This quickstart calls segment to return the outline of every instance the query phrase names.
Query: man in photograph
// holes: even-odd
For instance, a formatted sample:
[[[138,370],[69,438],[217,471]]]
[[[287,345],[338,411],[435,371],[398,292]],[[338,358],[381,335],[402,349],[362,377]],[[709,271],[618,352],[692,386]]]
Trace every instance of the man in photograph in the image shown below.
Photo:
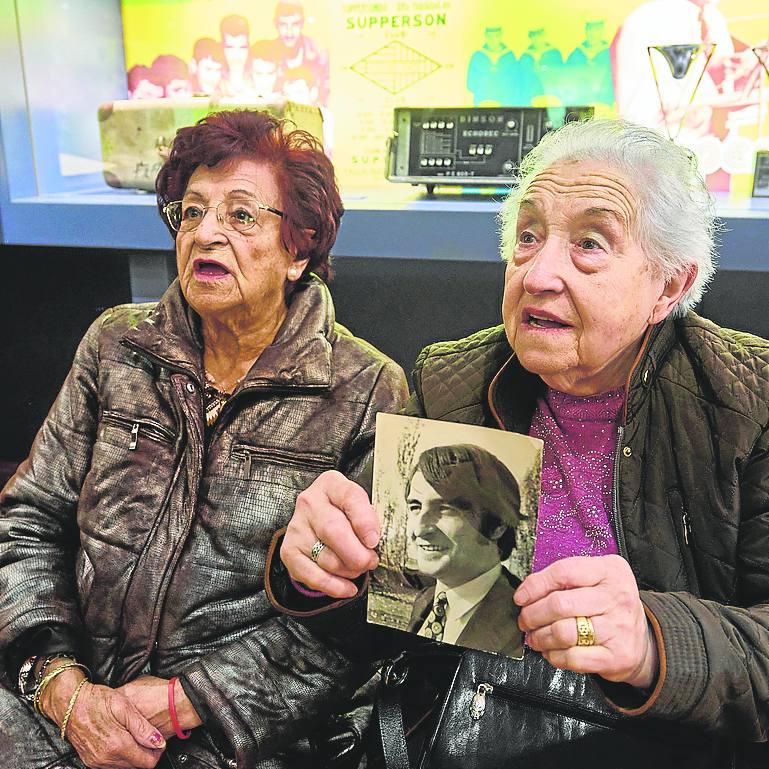
[[[220,27],[221,42],[226,63],[226,71],[222,87],[223,95],[229,97],[247,97],[251,89],[250,74],[247,70],[250,45],[249,39],[250,29],[248,21],[245,17],[236,14],[232,14],[221,18]]]
[[[205,37],[197,40],[194,45],[192,59],[190,63],[191,82],[195,95],[219,95],[226,64],[222,44],[210,37]]]
[[[279,73],[279,51],[275,40],[259,40],[253,44],[250,51],[251,73],[253,87],[256,98],[269,102],[280,101],[283,97],[277,84]]]
[[[314,40],[304,34],[305,16],[301,2],[281,1],[276,4],[274,15],[274,21],[278,36],[276,42],[280,50],[281,68],[286,71],[304,68],[312,72],[312,77],[315,82],[316,93],[314,97],[318,104],[327,105],[329,93],[329,66],[328,53],[317,45]]]
[[[475,445],[460,444],[435,447],[422,452],[412,470],[406,492],[408,510],[407,565],[421,577],[436,581],[419,593],[414,603],[409,630],[432,639],[516,657],[521,656],[523,636],[517,625],[518,608],[513,601],[513,594],[520,581],[502,564],[508,559],[515,544],[517,527],[522,517],[518,483],[508,468],[487,450]]]

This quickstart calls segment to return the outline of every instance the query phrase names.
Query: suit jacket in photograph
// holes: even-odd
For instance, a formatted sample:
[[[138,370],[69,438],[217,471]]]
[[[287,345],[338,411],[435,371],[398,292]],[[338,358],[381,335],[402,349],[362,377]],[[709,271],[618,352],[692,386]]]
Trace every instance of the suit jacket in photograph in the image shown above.
[[[455,643],[460,646],[485,651],[493,652],[520,659],[523,652],[523,634],[520,630],[517,623],[519,608],[513,601],[513,595],[521,581],[504,568],[489,592],[475,609],[467,624],[461,632]],[[409,632],[418,633],[431,609],[434,602],[435,585],[431,585],[421,591],[415,599],[409,626]]]

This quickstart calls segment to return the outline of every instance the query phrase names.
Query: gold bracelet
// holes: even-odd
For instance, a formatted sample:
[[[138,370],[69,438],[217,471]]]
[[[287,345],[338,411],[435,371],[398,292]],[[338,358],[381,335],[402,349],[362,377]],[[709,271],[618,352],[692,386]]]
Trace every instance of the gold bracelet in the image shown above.
[[[60,730],[60,736],[62,740],[64,740],[67,726],[73,711],[77,699],[84,685],[89,681],[85,677],[77,686],[70,699]]]
[[[44,716],[40,706],[43,693],[53,679],[65,670],[72,668],[80,668],[89,676],[91,675],[89,669],[84,665],[75,661],[69,661],[57,667],[43,678],[36,690],[33,704],[36,711]]]

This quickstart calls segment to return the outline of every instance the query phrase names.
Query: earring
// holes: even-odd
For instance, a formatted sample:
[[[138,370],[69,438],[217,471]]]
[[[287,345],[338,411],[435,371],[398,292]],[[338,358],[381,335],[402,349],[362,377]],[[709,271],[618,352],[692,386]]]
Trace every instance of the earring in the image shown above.
[[[300,274],[299,270],[295,267],[291,267],[288,272],[288,276],[289,280],[295,280],[299,278]]]

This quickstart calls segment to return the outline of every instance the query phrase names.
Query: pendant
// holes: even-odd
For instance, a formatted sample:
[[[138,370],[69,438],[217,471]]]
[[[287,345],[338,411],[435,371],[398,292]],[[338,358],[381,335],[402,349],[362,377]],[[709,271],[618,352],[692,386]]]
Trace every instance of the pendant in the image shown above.
[[[205,408],[205,418],[207,426],[210,427],[216,422],[226,402],[226,399],[222,399],[218,397],[213,396]]]

